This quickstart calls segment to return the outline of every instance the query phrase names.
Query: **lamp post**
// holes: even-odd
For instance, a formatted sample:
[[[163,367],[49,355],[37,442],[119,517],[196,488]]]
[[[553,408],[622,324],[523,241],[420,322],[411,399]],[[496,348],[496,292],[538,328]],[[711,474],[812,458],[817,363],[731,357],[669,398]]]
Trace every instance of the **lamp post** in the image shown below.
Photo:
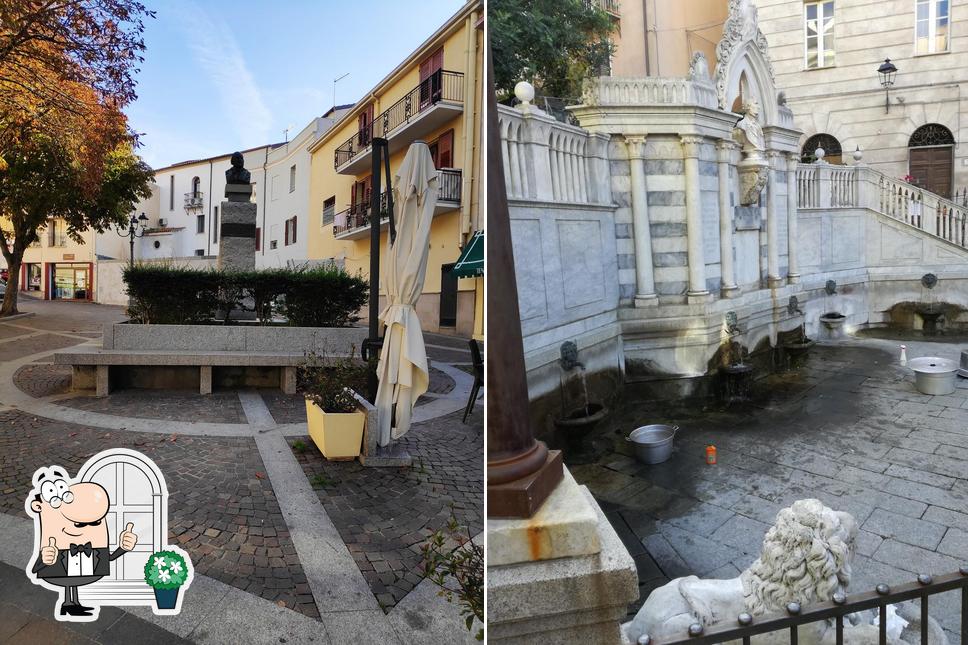
[[[885,109],[886,113],[889,113],[889,88],[894,84],[897,71],[897,67],[888,58],[879,67],[877,71],[880,76],[881,84],[885,89]]]
[[[134,264],[134,240],[141,237],[145,234],[148,219],[143,211],[138,217],[132,215],[128,223],[127,231],[119,227],[116,231],[119,236],[129,238],[130,250],[129,263],[132,268]]]

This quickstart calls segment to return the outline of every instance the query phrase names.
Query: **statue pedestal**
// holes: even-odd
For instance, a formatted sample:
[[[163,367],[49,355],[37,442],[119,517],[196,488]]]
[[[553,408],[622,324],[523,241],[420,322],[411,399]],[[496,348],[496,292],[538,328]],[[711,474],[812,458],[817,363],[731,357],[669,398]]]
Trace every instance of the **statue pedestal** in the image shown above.
[[[488,556],[488,599],[487,634],[489,642],[516,643],[555,643],[580,645],[622,643],[620,626],[626,617],[628,604],[638,597],[637,575],[634,561],[586,488],[578,485],[566,470],[562,481],[538,512],[528,520],[488,520],[487,534]]]
[[[227,184],[226,189],[227,201],[222,201],[220,207],[218,268],[233,271],[255,270],[257,204],[248,200],[251,195],[251,185]]]

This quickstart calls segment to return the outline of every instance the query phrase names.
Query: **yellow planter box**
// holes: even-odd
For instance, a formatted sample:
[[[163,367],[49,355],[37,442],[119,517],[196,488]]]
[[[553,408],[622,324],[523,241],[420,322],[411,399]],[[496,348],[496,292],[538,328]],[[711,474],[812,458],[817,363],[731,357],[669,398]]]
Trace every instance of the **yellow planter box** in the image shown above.
[[[330,460],[352,460],[359,456],[361,451],[364,427],[366,416],[364,412],[360,411],[348,413],[326,413],[310,399],[306,399],[307,420],[310,437],[325,457]]]

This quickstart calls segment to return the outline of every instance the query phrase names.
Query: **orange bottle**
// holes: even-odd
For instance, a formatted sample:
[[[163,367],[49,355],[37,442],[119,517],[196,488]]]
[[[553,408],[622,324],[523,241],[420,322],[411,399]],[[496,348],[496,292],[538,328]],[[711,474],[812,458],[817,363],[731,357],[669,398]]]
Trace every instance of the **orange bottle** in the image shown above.
[[[708,445],[706,448],[706,464],[713,465],[717,463],[717,448],[713,445]]]

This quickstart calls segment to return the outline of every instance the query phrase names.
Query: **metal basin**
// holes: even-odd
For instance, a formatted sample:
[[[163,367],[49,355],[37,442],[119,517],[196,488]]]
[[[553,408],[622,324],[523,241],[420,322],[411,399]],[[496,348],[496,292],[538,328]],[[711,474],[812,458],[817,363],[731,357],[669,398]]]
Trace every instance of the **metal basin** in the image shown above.
[[[660,424],[641,426],[634,431],[625,439],[634,444],[634,448],[637,459],[646,464],[657,464],[668,460],[672,453],[674,437],[679,427]]]
[[[954,393],[956,386],[956,381],[955,377],[959,366],[954,361],[937,357],[921,357],[908,361],[908,366],[915,372],[915,384],[918,391],[924,394],[935,395],[945,395]]]

